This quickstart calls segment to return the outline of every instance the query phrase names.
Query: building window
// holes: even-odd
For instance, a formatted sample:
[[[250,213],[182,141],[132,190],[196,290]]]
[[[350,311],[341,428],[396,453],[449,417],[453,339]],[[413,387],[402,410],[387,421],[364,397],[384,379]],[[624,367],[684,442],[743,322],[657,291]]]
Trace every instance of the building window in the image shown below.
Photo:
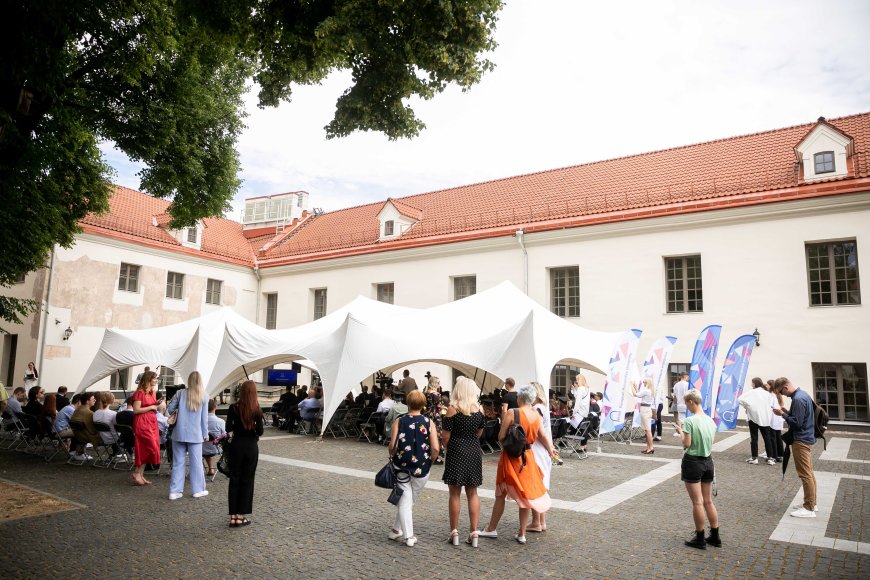
[[[207,304],[220,305],[221,303],[221,299],[222,281],[210,279],[207,280],[206,296],[205,300]]]
[[[314,302],[313,321],[321,318],[326,315],[327,301],[327,289],[323,289],[317,289],[313,290],[314,294]]]
[[[476,294],[476,276],[465,276],[461,277],[453,277],[453,288],[454,300],[459,300]]]
[[[827,173],[835,171],[834,153],[830,151],[816,153],[814,156],[815,174]]]
[[[160,372],[158,376],[158,384],[159,388],[164,388],[169,385],[176,385],[176,376],[175,371],[170,368],[165,366],[160,366]]]
[[[301,208],[303,205],[303,197],[300,193],[298,196],[297,194],[297,207]]]
[[[275,329],[277,320],[278,294],[276,293],[271,293],[266,295],[266,323],[265,325],[266,329]]]
[[[182,299],[183,295],[183,287],[184,275],[180,273],[169,272],[167,277],[166,296],[167,298],[178,299]]]
[[[817,404],[825,409],[831,420],[852,421],[870,421],[870,412],[868,412],[868,398],[867,365],[863,363],[813,363],[814,398]]]
[[[190,227],[192,228],[187,228],[187,241],[190,243],[196,243],[197,241],[197,229],[194,227]]]
[[[382,284],[377,284],[377,301],[386,303],[390,304],[394,304],[394,283],[384,283]]]
[[[665,258],[665,262],[667,281],[667,312],[671,313],[688,312],[703,312],[701,255],[690,256],[670,258]]]
[[[384,236],[392,236],[394,232],[394,221],[392,220],[387,220],[384,224]]]
[[[125,391],[128,389],[129,379],[129,368],[125,368],[117,371],[110,375],[110,390],[116,391],[117,390]]]
[[[556,391],[559,395],[566,396],[570,387],[573,383],[573,379],[576,374],[581,373],[580,367],[569,366],[565,365],[555,365],[551,372],[550,387],[552,391]]]
[[[579,266],[571,266],[573,267],[555,268],[550,269],[551,297],[551,311],[555,314],[562,317],[580,317]]]
[[[806,244],[807,263],[811,306],[844,305],[856,305],[861,303],[858,270],[857,243],[853,240],[833,242]]]
[[[118,286],[118,290],[129,292],[138,292],[139,266],[122,263],[120,267],[120,272]]]

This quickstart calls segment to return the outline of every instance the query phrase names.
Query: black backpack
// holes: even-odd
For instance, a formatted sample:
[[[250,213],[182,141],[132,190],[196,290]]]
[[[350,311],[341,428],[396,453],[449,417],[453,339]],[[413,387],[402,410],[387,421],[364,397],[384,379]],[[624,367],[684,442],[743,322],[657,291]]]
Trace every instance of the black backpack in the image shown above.
[[[814,413],[814,434],[817,439],[822,438],[824,448],[826,451],[826,439],[824,435],[828,428],[829,416],[824,409],[813,401]]]
[[[508,428],[504,439],[502,442],[502,449],[511,457],[518,458],[522,458],[522,464],[520,471],[525,467],[526,463],[525,456],[525,452],[528,448],[526,433],[519,420],[519,410],[514,408],[514,421]]]

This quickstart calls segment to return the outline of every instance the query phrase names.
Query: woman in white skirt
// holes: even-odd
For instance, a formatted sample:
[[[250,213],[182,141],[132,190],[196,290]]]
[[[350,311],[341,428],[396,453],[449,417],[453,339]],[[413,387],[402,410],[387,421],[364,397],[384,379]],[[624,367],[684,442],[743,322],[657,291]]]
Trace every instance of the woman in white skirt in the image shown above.
[[[542,385],[536,382],[530,384],[535,388],[536,398],[533,407],[542,418],[542,426],[541,430],[550,443],[548,448],[552,448],[552,435],[550,421],[550,414],[547,395]],[[552,457],[544,444],[537,440],[530,446],[536,462],[543,474],[543,485],[549,492],[552,462],[555,460],[559,462],[558,456]],[[546,513],[532,510],[531,523],[526,527],[526,532],[542,532],[547,529],[546,518]]]

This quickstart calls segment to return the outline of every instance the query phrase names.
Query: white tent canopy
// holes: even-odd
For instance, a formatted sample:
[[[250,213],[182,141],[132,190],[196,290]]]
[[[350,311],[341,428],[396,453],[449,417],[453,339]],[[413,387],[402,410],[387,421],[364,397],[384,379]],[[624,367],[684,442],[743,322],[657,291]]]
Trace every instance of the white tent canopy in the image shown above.
[[[243,378],[242,365],[250,372],[280,362],[308,358],[316,364],[324,385],[323,412],[325,426],[346,394],[368,376],[379,370],[392,371],[414,361],[442,362],[466,371],[480,369],[500,379],[512,376],[521,382],[536,381],[546,385],[555,364],[570,364],[604,374],[620,333],[597,332],[584,329],[558,317],[526,296],[507,281],[493,288],[462,300],[423,310],[398,307],[359,297],[341,309],[315,322],[285,330],[266,330],[259,327],[225,327],[225,334],[208,387],[209,393],[215,393]]]
[[[324,384],[324,427],[346,394],[379,369],[390,372],[417,361],[439,362],[458,369],[488,390],[510,375],[520,382],[536,381],[546,385],[555,364],[568,364],[604,374],[620,332],[589,331],[559,317],[532,300],[507,281],[495,287],[462,300],[427,309],[404,308],[360,297],[322,319],[289,329],[267,330],[241,317],[229,308],[196,319],[165,327],[143,330],[106,330],[101,347],[76,391],[80,391],[119,369],[141,364],[157,364],[170,367],[184,377],[194,370],[200,371],[210,397],[250,374],[273,364],[301,361],[316,368]]]
[[[96,382],[121,369],[136,365],[159,365],[171,368],[185,381],[190,372],[196,370],[201,373],[203,381],[208,384],[226,327],[236,328],[259,327],[227,307],[199,318],[167,326],[141,330],[126,330],[106,329],[98,352],[76,389],[78,393]]]

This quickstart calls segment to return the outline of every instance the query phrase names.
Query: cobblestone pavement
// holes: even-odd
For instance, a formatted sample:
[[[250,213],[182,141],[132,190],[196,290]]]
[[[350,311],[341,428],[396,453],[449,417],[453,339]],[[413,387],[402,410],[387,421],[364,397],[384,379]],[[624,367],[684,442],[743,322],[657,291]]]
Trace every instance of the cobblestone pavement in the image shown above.
[[[253,525],[233,530],[226,526],[226,478],[219,474],[205,499],[185,498],[168,501],[168,476],[151,477],[155,485],[141,488],[129,485],[127,472],[64,465],[59,459],[51,463],[19,452],[0,452],[0,477],[85,506],[81,509],[0,523],[4,549],[0,555],[0,569],[5,578],[68,577],[103,578],[156,576],[186,578],[218,577],[343,578],[569,577],[618,578],[870,578],[870,531],[870,506],[863,501],[870,491],[870,436],[834,434],[824,458],[821,444],[813,450],[816,471],[843,475],[837,487],[818,491],[831,496],[827,527],[819,533],[845,549],[807,545],[788,529],[789,542],[770,539],[785,514],[788,526],[824,522],[786,517],[801,486],[792,465],[782,482],[780,466],[746,465],[749,445],[745,431],[717,434],[717,444],[728,448],[715,454],[723,548],[698,551],[682,545],[693,529],[688,497],[676,474],[635,495],[631,489],[681,457],[675,438],[665,437],[653,457],[640,456],[641,445],[602,442],[602,456],[593,452],[586,461],[567,457],[565,466],[553,468],[551,494],[558,505],[548,513],[548,532],[529,535],[528,545],[520,546],[512,538],[518,526],[517,511],[510,502],[499,527],[499,540],[481,539],[480,549],[448,545],[447,494],[440,482],[442,468],[437,465],[413,512],[418,544],[412,549],[386,539],[395,511],[386,501],[387,491],[373,487],[373,474],[387,461],[386,447],[347,439],[316,441],[311,437],[288,436],[269,429],[260,444],[261,459],[257,473]],[[583,501],[625,483],[626,499],[600,513],[589,513]],[[497,455],[485,455],[481,526],[488,521]],[[464,504],[461,522],[468,522]]]

